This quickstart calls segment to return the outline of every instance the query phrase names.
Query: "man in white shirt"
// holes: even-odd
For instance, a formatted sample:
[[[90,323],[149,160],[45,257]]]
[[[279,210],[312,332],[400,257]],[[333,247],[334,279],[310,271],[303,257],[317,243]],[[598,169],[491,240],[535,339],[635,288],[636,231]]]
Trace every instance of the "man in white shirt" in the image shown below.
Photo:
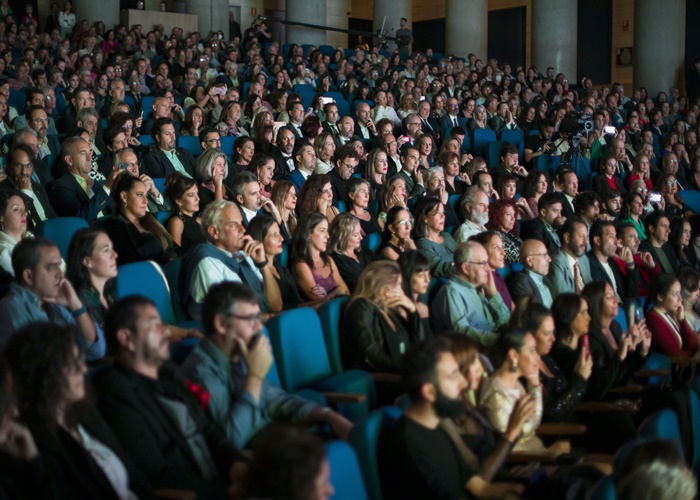
[[[489,199],[485,192],[480,189],[476,186],[472,186],[464,194],[461,201],[461,205],[464,209],[466,216],[465,220],[458,229],[455,235],[456,240],[461,243],[466,242],[472,236],[480,233],[486,231],[485,225],[489,219],[488,207],[489,203]]]

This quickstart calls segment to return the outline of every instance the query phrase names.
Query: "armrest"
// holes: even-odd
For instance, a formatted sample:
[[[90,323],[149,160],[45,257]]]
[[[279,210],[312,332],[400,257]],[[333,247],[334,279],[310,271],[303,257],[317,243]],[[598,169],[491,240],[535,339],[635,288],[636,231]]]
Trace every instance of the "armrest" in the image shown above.
[[[664,377],[668,376],[668,370],[650,369],[640,369],[634,373],[635,377],[645,378],[652,377]]]
[[[643,391],[644,387],[640,385],[636,384],[630,384],[626,386],[609,388],[608,392],[612,394],[623,394],[638,393]]]
[[[326,399],[328,403],[359,403],[365,401],[366,397],[364,394],[354,393],[348,393],[326,392],[320,392]]]
[[[673,364],[684,365],[695,364],[699,361],[697,355],[692,357],[687,357],[679,356],[669,357],[670,362]]]
[[[586,432],[587,428],[586,425],[566,423],[542,423],[537,430],[537,434],[541,436],[549,436],[580,435]]]
[[[548,463],[552,463],[556,462],[557,458],[555,454],[543,451],[544,452],[514,452],[509,455],[508,459],[508,463],[528,463],[535,462]]]
[[[153,491],[153,496],[158,499],[169,500],[196,500],[197,496],[196,492],[187,490],[182,490],[171,488],[160,488]]]
[[[620,402],[585,401],[584,401],[575,406],[575,410],[579,412],[618,412],[635,413],[640,409],[632,403],[630,404],[620,404]]]
[[[383,372],[371,372],[370,374],[375,382],[394,383],[400,383],[402,379],[400,375],[395,373]]]

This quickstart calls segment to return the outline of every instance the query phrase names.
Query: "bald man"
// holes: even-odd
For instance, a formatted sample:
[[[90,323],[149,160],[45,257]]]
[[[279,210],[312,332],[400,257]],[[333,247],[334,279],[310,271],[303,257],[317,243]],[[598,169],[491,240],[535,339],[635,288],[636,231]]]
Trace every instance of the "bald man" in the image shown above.
[[[361,102],[356,109],[357,122],[355,126],[354,134],[366,141],[373,139],[377,136],[377,131],[375,123],[371,120],[370,106],[365,102]]]
[[[551,258],[548,253],[545,244],[538,240],[530,239],[524,241],[521,247],[520,254],[520,261],[524,268],[521,272],[515,274],[511,280],[509,285],[509,289],[514,302],[517,302],[521,297],[532,296],[535,301],[541,303],[550,309],[553,301],[552,284],[547,276],[551,262]]]

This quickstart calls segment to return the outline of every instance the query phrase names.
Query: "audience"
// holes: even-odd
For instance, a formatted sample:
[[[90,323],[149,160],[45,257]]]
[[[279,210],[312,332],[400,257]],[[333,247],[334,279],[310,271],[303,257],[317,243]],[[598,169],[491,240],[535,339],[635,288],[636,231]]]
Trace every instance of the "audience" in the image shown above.
[[[0,266],[7,272],[14,276],[14,272],[12,268],[12,253],[18,242],[33,235],[28,230],[28,211],[26,207],[26,199],[20,191],[12,190],[1,190],[0,196]]]
[[[455,251],[458,245],[449,233],[444,231],[445,227],[445,217],[444,204],[434,197],[428,197],[421,201],[416,210],[415,225],[415,233],[417,238],[416,247],[426,255],[431,263],[431,271],[434,276],[448,278],[454,274],[455,270],[453,264]]]
[[[344,213],[337,216],[330,224],[329,231],[330,254],[350,292],[352,293],[363,270],[373,261],[378,258],[371,250],[365,248],[361,245],[363,238],[359,220],[349,213]]]

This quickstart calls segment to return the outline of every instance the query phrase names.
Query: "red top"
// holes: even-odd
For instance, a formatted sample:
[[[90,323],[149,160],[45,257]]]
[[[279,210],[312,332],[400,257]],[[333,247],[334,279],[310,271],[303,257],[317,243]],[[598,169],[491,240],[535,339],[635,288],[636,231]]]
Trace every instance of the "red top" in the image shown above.
[[[646,321],[649,328],[652,333],[652,349],[667,356],[672,356],[691,357],[698,349],[698,342],[696,334],[684,318],[680,323],[676,322],[674,318],[667,316],[666,317],[655,308],[646,313]]]

